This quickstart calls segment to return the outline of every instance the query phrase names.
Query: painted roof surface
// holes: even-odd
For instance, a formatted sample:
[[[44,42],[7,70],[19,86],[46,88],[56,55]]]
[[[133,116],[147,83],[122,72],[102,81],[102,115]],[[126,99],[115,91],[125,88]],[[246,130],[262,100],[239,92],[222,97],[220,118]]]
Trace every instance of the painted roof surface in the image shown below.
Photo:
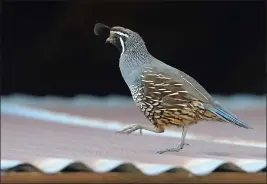
[[[41,98],[3,97],[1,101],[1,171],[15,171],[20,170],[53,173],[67,170],[103,172],[108,172],[114,170],[122,170],[126,172],[142,172],[146,174],[158,174],[164,172],[176,172],[184,170],[200,175],[207,174],[217,169],[234,170],[249,172],[258,172],[266,168],[266,107],[262,100],[236,100],[233,106],[228,107],[243,120],[249,123],[255,129],[249,130],[236,127],[229,124],[214,122],[202,122],[189,128],[187,142],[191,145],[186,147],[180,153],[167,153],[161,155],[154,153],[158,150],[178,144],[181,136],[181,129],[171,128],[161,134],[144,131],[142,137],[137,133],[126,136],[114,132],[134,123],[150,124],[132,103],[126,99],[124,103],[120,103],[118,98],[111,100],[104,99],[109,106],[102,102],[97,105],[97,100],[85,103],[81,98],[75,100],[51,98]],[[225,105],[231,101],[224,100]]]

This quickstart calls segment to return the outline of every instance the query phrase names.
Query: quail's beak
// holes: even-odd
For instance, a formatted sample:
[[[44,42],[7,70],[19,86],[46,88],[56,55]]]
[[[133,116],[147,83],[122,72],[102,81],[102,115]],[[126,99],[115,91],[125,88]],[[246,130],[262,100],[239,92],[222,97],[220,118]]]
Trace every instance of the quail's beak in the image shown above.
[[[105,43],[112,43],[112,37],[111,39],[110,37],[106,39]]]
[[[114,33],[111,32],[109,37],[107,38],[105,43],[109,43],[114,44],[115,42],[115,37]]]

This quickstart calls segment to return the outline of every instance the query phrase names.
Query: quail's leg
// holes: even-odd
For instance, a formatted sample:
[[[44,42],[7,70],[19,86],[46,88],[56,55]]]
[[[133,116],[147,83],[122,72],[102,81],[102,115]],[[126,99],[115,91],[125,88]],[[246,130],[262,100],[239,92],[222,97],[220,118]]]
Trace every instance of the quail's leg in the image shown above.
[[[184,145],[190,145],[186,143],[185,144],[185,139],[188,128],[188,126],[184,126],[183,129],[181,141],[177,147],[172,148],[168,148],[164,150],[157,151],[158,154],[161,154],[167,152],[178,152],[183,149]]]
[[[129,134],[137,130],[140,130],[140,134],[142,134],[142,130],[145,130],[157,133],[161,133],[164,132],[164,127],[159,126],[157,127],[153,127],[142,125],[136,124],[132,124],[134,125],[131,125],[127,127],[120,131],[117,131],[117,133]]]

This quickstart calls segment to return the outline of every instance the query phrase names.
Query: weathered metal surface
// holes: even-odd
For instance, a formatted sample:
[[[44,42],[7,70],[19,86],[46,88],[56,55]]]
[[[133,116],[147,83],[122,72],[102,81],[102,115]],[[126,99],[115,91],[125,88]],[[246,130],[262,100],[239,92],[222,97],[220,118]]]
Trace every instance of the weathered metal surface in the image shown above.
[[[128,136],[118,134],[114,132],[129,124],[136,123],[150,123],[139,114],[137,109],[132,106],[124,107],[79,107],[72,105],[44,105],[35,103],[28,105],[20,103],[1,102],[1,170],[4,171],[21,169],[31,171],[40,171],[50,173],[55,173],[66,169],[102,172],[107,172],[116,169],[124,170],[130,172],[141,172],[152,175],[168,171],[177,171],[186,170],[198,175],[207,174],[219,168],[249,172],[258,172],[266,167],[266,118],[265,109],[254,107],[250,109],[234,110],[241,118],[251,124],[255,129],[247,130],[226,124],[220,124],[216,122],[202,123],[190,127],[187,141],[190,145],[178,153],[168,153],[161,155],[154,153],[160,149],[172,146],[179,143],[181,130],[173,128],[162,134],[155,134],[144,131],[142,137],[136,133]]]

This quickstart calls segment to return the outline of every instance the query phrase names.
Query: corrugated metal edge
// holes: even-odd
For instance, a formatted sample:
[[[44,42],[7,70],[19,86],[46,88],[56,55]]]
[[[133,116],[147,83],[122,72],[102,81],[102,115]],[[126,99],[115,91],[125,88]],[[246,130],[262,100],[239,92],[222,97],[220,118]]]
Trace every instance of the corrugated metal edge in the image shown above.
[[[156,175],[172,170],[177,170],[181,169],[192,173],[196,175],[205,175],[210,173],[219,168],[219,167],[228,168],[229,170],[240,171],[251,173],[258,172],[266,168],[266,162],[263,160],[245,159],[241,159],[237,161],[233,162],[226,162],[222,160],[208,159],[191,159],[189,162],[182,166],[169,165],[157,164],[153,164],[137,162],[129,163],[121,160],[99,159],[89,162],[81,162],[68,159],[52,158],[46,158],[48,159],[37,160],[30,163],[20,161],[16,160],[1,160],[1,170],[2,172],[10,170],[23,165],[27,165],[28,167],[27,171],[39,171],[45,173],[49,173],[53,174],[64,170],[64,169],[69,168],[76,170],[83,171],[90,171],[102,173],[109,172],[120,167],[127,165],[129,167],[133,167],[127,171],[138,171],[148,175]]]

